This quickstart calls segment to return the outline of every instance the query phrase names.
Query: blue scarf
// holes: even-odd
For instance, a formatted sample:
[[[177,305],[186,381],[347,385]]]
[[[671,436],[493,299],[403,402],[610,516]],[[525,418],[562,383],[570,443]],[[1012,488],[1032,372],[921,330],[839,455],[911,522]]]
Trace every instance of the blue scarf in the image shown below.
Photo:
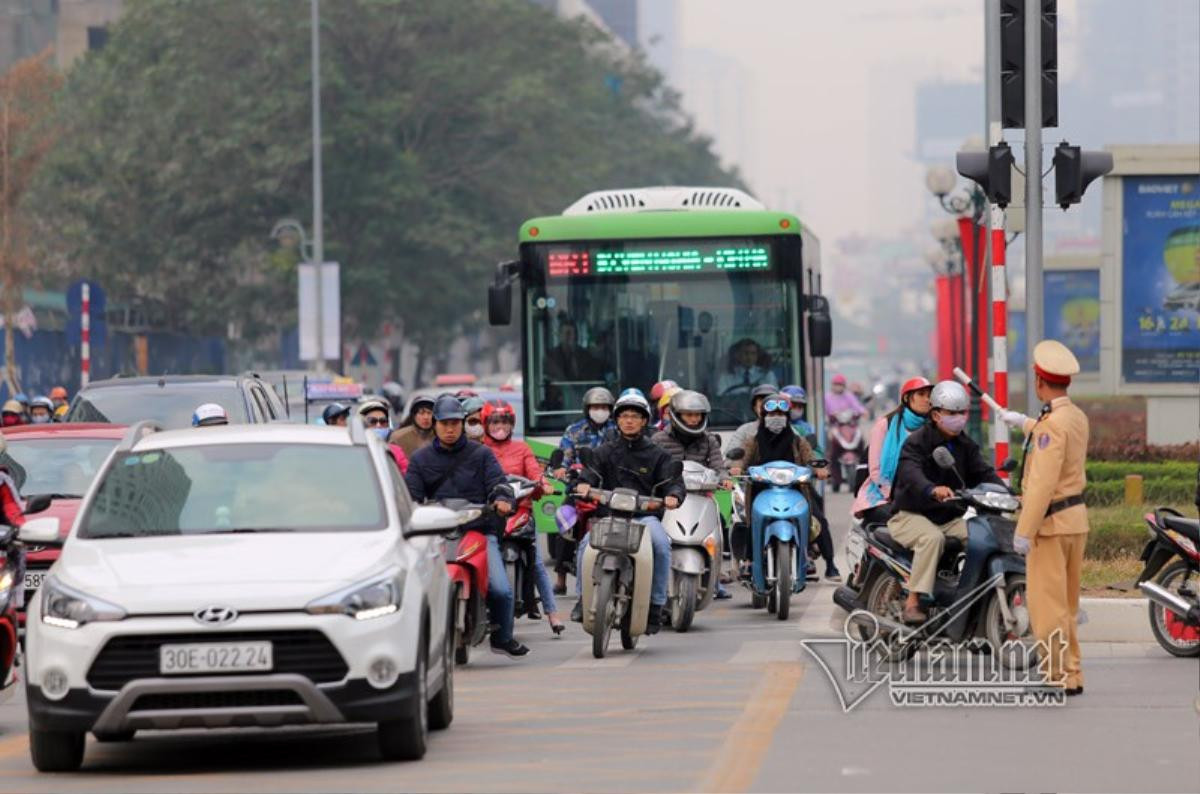
[[[917,414],[905,406],[901,412],[892,417],[888,425],[880,455],[880,477],[882,483],[891,484],[894,479],[902,447],[909,434],[923,426],[928,418]],[[868,492],[872,505],[886,501],[878,483],[871,481]]]

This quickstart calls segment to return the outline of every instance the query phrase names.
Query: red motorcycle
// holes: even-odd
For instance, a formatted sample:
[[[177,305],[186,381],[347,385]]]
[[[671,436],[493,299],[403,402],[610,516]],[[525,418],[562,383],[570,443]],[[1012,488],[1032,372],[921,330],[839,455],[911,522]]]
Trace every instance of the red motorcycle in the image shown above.
[[[455,544],[453,555],[447,550],[447,570],[452,583],[455,602],[455,660],[457,664],[468,664],[471,647],[481,644],[489,633],[486,600],[488,585],[488,557],[486,536],[478,530],[467,530],[460,535],[447,537],[446,544]]]
[[[18,595],[23,587],[23,573],[20,558],[20,543],[17,537],[18,531],[17,527],[1,526],[0,531],[0,702],[7,700],[15,690],[16,679],[15,660],[19,646],[17,605]]]
[[[535,584],[534,567],[537,563],[535,545],[537,541],[536,523],[533,516],[533,502],[542,497],[542,489],[539,483],[516,475],[508,475],[506,479],[517,501],[517,506],[512,515],[507,519],[504,533],[500,541],[500,549],[509,585],[514,595],[514,617],[529,613],[536,613],[537,603]]]
[[[866,443],[858,416],[852,411],[840,411],[833,419],[829,455],[830,460],[835,464],[831,468],[831,487],[836,493],[844,481],[848,490],[852,490],[855,482],[855,475],[858,465],[866,460]]]

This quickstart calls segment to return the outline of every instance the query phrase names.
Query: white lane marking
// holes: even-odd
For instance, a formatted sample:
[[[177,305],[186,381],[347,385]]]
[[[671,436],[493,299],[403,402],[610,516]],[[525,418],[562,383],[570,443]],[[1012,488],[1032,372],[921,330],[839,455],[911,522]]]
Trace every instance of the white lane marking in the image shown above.
[[[833,582],[810,583],[808,590],[815,589],[798,625],[798,630],[805,636],[841,636],[841,625],[843,621],[842,610],[832,602],[832,593],[836,586]]]

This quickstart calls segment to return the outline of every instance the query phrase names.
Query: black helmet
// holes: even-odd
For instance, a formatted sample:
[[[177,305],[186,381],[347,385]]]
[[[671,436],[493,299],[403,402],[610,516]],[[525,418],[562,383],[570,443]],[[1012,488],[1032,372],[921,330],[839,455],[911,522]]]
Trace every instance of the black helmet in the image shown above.
[[[699,392],[690,390],[682,390],[671,396],[668,411],[668,418],[675,430],[681,434],[691,437],[699,437],[706,433],[711,406],[706,396]],[[703,414],[703,419],[698,427],[691,427],[682,421],[679,414],[684,412],[694,412]]]
[[[348,415],[351,409],[349,405],[338,402],[334,402],[326,406],[322,413],[322,420],[327,425],[333,425],[336,420],[340,417]]]
[[[457,398],[452,395],[441,395],[437,400],[433,409],[435,421],[458,420],[463,420],[466,416],[462,402]]]
[[[763,399],[779,392],[778,388],[769,384],[760,384],[752,389],[750,393],[750,400],[752,407],[756,400]]]

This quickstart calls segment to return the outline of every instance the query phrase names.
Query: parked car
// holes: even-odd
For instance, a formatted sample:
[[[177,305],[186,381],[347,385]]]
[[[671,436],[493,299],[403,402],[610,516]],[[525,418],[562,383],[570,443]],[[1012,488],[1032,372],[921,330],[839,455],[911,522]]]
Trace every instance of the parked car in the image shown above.
[[[414,505],[381,440],[356,421],[347,429],[279,423],[155,432],[148,422],[130,428],[91,488],[59,559],[28,610],[25,674],[32,761],[40,771],[71,771],[82,765],[87,731],[102,740],[128,740],[139,730],[374,722],[381,755],[391,760],[423,757],[428,729],[447,728],[453,717],[453,614],[441,536],[478,517],[479,510]],[[23,528],[23,542],[51,541]]]
[[[50,497],[51,505],[38,517],[59,522],[59,539],[27,547],[24,578],[25,604],[29,604],[52,564],[58,559],[65,538],[69,532],[88,488],[127,429],[124,425],[93,423],[89,424],[58,424],[17,426],[5,429],[3,434],[7,443],[5,455],[22,495],[27,501],[43,495]],[[25,614],[23,610],[18,613],[19,624],[24,626]]]
[[[91,382],[77,393],[65,418],[66,422],[99,422],[131,425],[142,420],[151,420],[167,428],[189,428],[194,410],[200,404],[210,402],[220,404],[228,413],[230,422],[234,424],[250,424],[287,419],[287,409],[273,388],[256,374],[248,373],[240,375],[167,375],[155,377],[124,377]]]

